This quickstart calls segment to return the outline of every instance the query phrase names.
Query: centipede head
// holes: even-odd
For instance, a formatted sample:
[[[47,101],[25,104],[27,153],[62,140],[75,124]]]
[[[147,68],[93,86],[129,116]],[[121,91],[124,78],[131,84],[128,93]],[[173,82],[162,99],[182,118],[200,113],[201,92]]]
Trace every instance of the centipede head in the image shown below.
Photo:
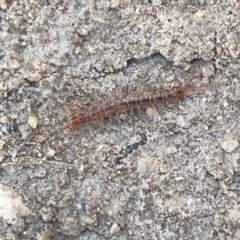
[[[171,88],[170,91],[171,95],[173,99],[178,99],[182,98],[185,94],[185,90],[187,89],[182,86],[175,86]]]

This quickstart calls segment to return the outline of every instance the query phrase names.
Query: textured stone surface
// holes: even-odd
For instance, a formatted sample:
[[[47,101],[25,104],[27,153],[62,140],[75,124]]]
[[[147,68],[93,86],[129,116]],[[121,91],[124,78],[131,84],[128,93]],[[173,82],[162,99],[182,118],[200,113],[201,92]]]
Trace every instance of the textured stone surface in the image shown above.
[[[240,127],[239,123],[240,109],[240,37],[239,1],[186,1],[130,1],[126,0],[66,1],[0,1],[0,137],[1,141],[0,160],[0,180],[2,193],[0,199],[0,239],[7,239],[149,239],[240,239],[239,205],[240,189],[240,152],[239,143]],[[152,93],[177,85],[187,77],[190,67],[192,75],[189,85],[194,87],[213,82],[211,86],[173,103],[148,107],[129,113],[125,112],[83,127],[57,131],[42,142],[44,135],[66,124],[72,112],[83,111],[100,106],[115,99],[130,98]]]

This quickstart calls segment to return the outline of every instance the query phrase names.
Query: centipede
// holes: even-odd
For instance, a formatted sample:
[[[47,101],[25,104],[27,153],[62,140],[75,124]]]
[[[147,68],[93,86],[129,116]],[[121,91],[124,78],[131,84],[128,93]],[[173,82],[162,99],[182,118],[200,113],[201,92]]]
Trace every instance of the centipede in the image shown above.
[[[137,108],[140,106],[146,106],[159,103],[159,102],[163,102],[177,100],[183,97],[186,93],[186,89],[184,89],[180,86],[177,86],[173,87],[164,93],[158,94],[151,96],[143,96],[138,98],[128,99],[118,100],[113,102],[113,103],[102,106],[96,109],[85,112],[72,116],[69,120],[69,126],[80,125],[84,124],[104,118],[108,117],[112,115],[120,112],[129,110]]]
[[[81,112],[73,115],[68,119],[68,123],[49,133],[47,136],[62,130],[76,126],[81,126],[91,122],[97,121],[125,111],[133,110],[143,106],[149,106],[179,100],[192,93],[196,91],[207,87],[208,83],[199,87],[188,87],[188,83],[192,74],[189,74],[186,80],[182,84],[175,86],[171,87],[170,89],[155,95],[148,95],[137,97],[139,98],[123,99],[114,101],[111,103],[98,107],[93,108],[88,111]]]

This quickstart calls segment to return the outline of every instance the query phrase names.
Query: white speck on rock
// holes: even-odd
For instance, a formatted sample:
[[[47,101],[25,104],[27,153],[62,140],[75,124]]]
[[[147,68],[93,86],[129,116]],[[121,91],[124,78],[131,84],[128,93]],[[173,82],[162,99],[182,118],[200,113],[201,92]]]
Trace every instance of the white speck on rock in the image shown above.
[[[42,91],[42,94],[44,98],[48,98],[50,95],[51,97],[52,91],[48,89],[46,89]]]
[[[120,231],[120,228],[116,223],[112,223],[114,224],[112,225],[110,230],[111,234],[116,233]]]
[[[87,36],[89,32],[88,29],[83,26],[79,28],[78,27],[77,32],[82,36]]]
[[[229,141],[222,142],[221,145],[222,147],[225,151],[230,153],[231,152],[235,150],[239,145],[238,141],[234,140],[227,140]]]
[[[177,148],[174,146],[169,146],[167,149],[167,153],[172,154],[177,152]]]
[[[36,129],[38,125],[38,120],[36,116],[29,116],[28,121],[29,126],[34,129]]]
[[[17,150],[15,149],[10,152],[10,153],[13,158],[15,158],[17,154]]]
[[[224,103],[224,107],[228,107],[229,103],[228,105],[228,102],[225,101]]]
[[[203,103],[206,103],[207,99],[206,97],[203,97],[202,100]]]
[[[111,3],[111,8],[117,8],[119,6],[120,2],[119,0],[112,0]]]
[[[218,55],[221,55],[223,50],[222,47],[219,46],[219,48],[218,46],[216,50]]]
[[[3,146],[5,145],[5,141],[1,140],[0,141],[0,150],[3,150]]]
[[[49,156],[54,156],[56,152],[54,151],[56,150],[54,150],[50,148],[49,147],[48,152]]]
[[[0,91],[7,91],[7,87],[5,83],[0,83]]]
[[[176,118],[176,124],[183,127],[184,125],[185,127],[185,121],[183,116],[182,115],[178,115]]]
[[[2,116],[0,119],[0,123],[4,124],[7,123],[8,119],[6,116]]]
[[[198,10],[195,14],[196,17],[200,18],[204,16],[206,12],[205,10]]]
[[[1,7],[4,11],[7,7],[7,1],[5,0],[0,0],[0,9]]]

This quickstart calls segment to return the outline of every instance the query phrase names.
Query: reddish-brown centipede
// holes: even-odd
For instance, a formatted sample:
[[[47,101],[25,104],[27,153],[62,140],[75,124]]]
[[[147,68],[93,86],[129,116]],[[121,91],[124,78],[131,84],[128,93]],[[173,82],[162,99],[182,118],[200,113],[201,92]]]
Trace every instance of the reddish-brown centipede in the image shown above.
[[[95,110],[91,110],[87,112],[81,113],[77,115],[72,116],[69,120],[69,124],[70,126],[77,125],[81,125],[90,122],[95,121],[99,119],[107,117],[114,114],[125,110],[137,108],[139,106],[152,105],[150,104],[166,101],[176,100],[182,98],[186,93],[186,89],[180,86],[176,87],[173,87],[168,91],[164,93],[151,96],[143,96],[138,98],[132,99],[126,99],[115,101],[111,104],[106,105],[99,108]]]
[[[126,99],[115,101],[112,103],[90,111],[81,113],[73,116],[69,119],[69,123],[68,124],[69,126],[80,125],[107,117],[119,112],[126,110],[134,109],[139,107],[140,106],[144,106],[167,101],[177,100],[181,98],[188,93],[194,89],[188,88],[186,87],[188,82],[190,78],[190,73],[188,77],[182,85],[172,87],[171,89],[163,93],[158,94],[151,96],[143,96],[138,98],[130,99]]]
[[[126,111],[138,108],[140,106],[146,106],[158,103],[164,102],[168,102],[181,99],[182,98],[190,93],[194,92],[198,90],[206,87],[206,85],[201,85],[203,86],[193,88],[187,86],[188,81],[189,83],[190,75],[189,75],[182,85],[172,87],[171,89],[164,92],[165,93],[158,94],[151,96],[143,96],[138,98],[130,99],[124,99],[116,101],[110,104],[105,105],[98,108],[92,109],[89,111],[80,113],[72,116],[69,120],[67,124],[61,127],[56,130],[52,131],[47,135],[49,135],[67,128],[77,125],[81,125],[95,121],[100,119],[105,118],[119,112]]]

